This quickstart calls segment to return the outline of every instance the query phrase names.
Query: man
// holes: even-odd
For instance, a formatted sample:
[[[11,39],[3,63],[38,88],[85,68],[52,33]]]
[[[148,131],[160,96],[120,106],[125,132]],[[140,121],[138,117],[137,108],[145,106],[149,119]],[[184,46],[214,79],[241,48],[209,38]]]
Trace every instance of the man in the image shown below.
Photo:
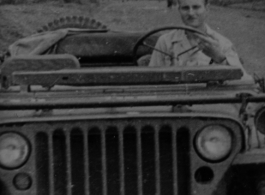
[[[208,0],[178,0],[180,16],[183,22],[186,26],[191,27],[205,33],[205,36],[197,33],[186,32],[182,30],[175,30],[161,36],[157,42],[156,46],[155,46],[157,50],[154,50],[150,61],[149,66],[199,66],[215,64],[228,65],[240,67],[246,75],[246,73],[232,44],[229,40],[213,30],[207,25],[205,21],[209,10]],[[159,50],[171,55],[166,55],[158,51]],[[191,48],[193,48],[187,52],[183,53],[183,52]]]

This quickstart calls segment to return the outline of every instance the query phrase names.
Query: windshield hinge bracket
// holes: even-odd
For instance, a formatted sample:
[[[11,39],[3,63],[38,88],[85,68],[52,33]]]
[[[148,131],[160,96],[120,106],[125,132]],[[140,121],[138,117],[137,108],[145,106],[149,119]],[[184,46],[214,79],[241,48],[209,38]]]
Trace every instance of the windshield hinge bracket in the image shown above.
[[[242,93],[235,95],[240,98],[242,101],[241,106],[239,112],[239,117],[243,119],[241,120],[245,122],[247,119],[247,114],[246,110],[248,103],[248,98],[252,96],[252,94],[246,93]]]

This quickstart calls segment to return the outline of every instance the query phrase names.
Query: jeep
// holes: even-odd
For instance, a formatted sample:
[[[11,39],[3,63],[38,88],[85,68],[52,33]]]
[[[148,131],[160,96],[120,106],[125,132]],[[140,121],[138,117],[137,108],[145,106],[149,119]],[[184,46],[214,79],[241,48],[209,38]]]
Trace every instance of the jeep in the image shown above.
[[[43,28],[36,34],[19,40],[10,46],[1,65],[0,114],[0,195],[161,195],[265,195],[265,98],[264,79],[256,77],[249,79],[242,79],[243,73],[239,68],[217,65],[198,67],[147,67],[148,60],[161,30],[180,29],[195,31],[185,27],[169,27],[156,29],[150,32],[122,32],[109,30],[106,26],[92,19],[81,17],[69,17],[56,20]]]

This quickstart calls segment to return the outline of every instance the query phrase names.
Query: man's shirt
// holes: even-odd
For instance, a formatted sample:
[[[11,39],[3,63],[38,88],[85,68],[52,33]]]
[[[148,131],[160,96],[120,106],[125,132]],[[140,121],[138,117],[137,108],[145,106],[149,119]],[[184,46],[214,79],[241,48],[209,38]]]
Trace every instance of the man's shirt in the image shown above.
[[[170,54],[170,56],[164,54],[158,51],[154,50],[150,61],[149,66],[202,66],[209,65],[212,59],[201,51],[197,47],[187,52],[188,53],[181,54],[182,52],[195,46],[198,43],[192,43],[192,41],[187,38],[185,31],[181,30],[175,30],[161,36],[158,40],[155,47],[157,49]],[[232,44],[229,40],[213,30],[206,24],[206,34],[210,35],[219,42],[222,50],[226,57],[226,60],[222,63],[229,65],[239,67],[245,72],[240,61],[237,53],[234,48]]]

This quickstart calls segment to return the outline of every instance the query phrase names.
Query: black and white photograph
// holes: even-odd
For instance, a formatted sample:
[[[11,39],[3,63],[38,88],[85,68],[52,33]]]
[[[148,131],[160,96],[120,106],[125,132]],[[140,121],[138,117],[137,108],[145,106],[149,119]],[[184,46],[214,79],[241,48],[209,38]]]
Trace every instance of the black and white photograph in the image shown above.
[[[265,0],[0,0],[0,195],[265,195]]]

